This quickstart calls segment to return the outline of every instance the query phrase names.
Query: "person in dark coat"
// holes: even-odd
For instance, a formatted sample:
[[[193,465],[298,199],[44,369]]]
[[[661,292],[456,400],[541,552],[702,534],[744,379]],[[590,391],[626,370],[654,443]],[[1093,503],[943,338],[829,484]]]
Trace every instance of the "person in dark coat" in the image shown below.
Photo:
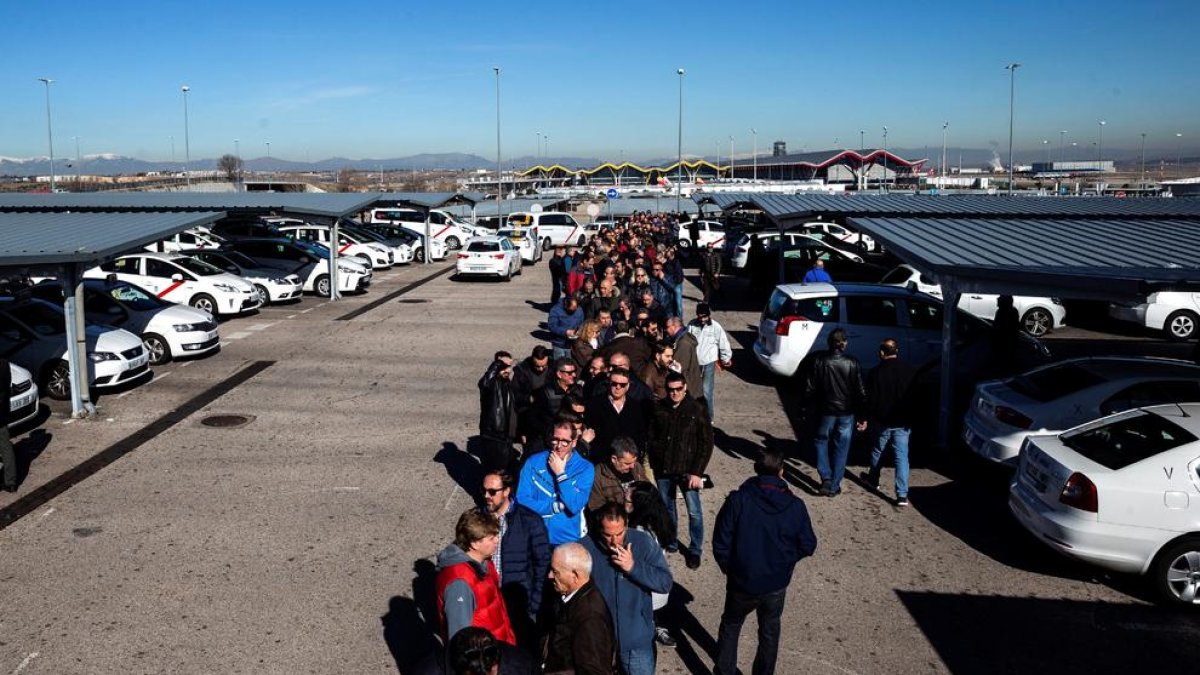
[[[715,243],[709,243],[701,253],[700,260],[700,269],[703,285],[703,302],[710,304],[715,304],[715,296],[720,287],[720,279],[722,268],[721,252],[715,248]]]
[[[477,384],[480,394],[480,412],[479,431],[482,438],[482,467],[484,471],[503,469],[514,461],[512,445],[517,429],[517,416],[511,384],[513,358],[508,352],[499,351]]]
[[[534,392],[545,384],[548,375],[550,362],[550,349],[544,345],[539,344],[534,347],[530,355],[514,366],[512,380],[512,388],[516,412],[518,419],[518,432],[517,437],[529,437],[528,415]]]
[[[551,304],[557,304],[561,298],[568,272],[566,265],[565,248],[558,246],[554,248],[553,254],[548,264],[548,268],[550,272],[552,288],[551,299]]]
[[[460,629],[450,640],[445,651],[433,654],[417,664],[410,675],[529,675],[534,672],[534,663],[528,654],[517,648],[497,640],[485,629],[474,627]]]
[[[673,534],[677,529],[676,489],[682,490],[688,512],[689,545],[685,556],[687,566],[692,569],[699,567],[702,558],[704,529],[700,491],[713,448],[713,435],[706,409],[698,402],[686,394],[687,386],[681,373],[670,372],[666,378],[667,398],[655,405],[650,429],[649,454],[651,466],[671,520]],[[680,543],[674,538],[660,543],[669,551],[678,549]]]
[[[0,462],[3,466],[0,469],[3,473],[3,490],[11,493],[17,491],[17,466],[14,448],[7,427],[11,413],[8,396],[11,389],[11,372],[8,359],[0,358],[0,391],[4,392],[4,401],[0,406]]]
[[[640,336],[634,335],[632,327],[627,321],[618,320],[614,323],[616,333],[613,339],[603,346],[598,352],[608,360],[613,353],[620,352],[628,356],[631,370],[636,373],[641,371],[652,359],[652,355],[646,343]]]
[[[698,344],[696,337],[688,329],[684,321],[678,316],[673,316],[668,318],[666,325],[667,338],[674,346],[674,360],[678,365],[688,387],[688,395],[693,398],[699,400],[703,398],[703,372],[698,360],[697,350]]]
[[[576,384],[579,368],[570,357],[560,359],[555,362],[553,379],[535,392],[528,416],[529,433],[525,448],[527,453],[538,452],[546,448],[556,417],[562,408],[562,400],[569,395],[582,395],[582,389]]]
[[[578,543],[568,543],[555,548],[550,567],[550,577],[555,593],[544,631],[541,673],[573,673],[577,675],[613,675],[617,674],[616,643],[613,622],[606,603],[591,579],[593,559],[586,549]]]
[[[530,509],[513,501],[516,484],[515,476],[506,472],[493,472],[485,475],[482,483],[484,507],[498,521],[500,528],[500,543],[491,559],[500,577],[501,592],[520,647],[531,650],[537,648],[536,625],[551,554],[546,527],[541,517]]]
[[[598,457],[606,457],[610,452],[613,440],[623,436],[632,439],[637,445],[640,454],[645,454],[649,425],[648,402],[634,400],[628,395],[632,376],[627,370],[615,368],[610,371],[608,379],[608,392],[596,396],[586,403],[585,425],[594,431],[595,438],[591,445],[592,455]]]
[[[729,494],[717,517],[712,546],[714,558],[727,579],[725,603],[718,632],[717,653],[714,675],[734,675],[737,671],[737,647],[745,617],[752,611],[756,611],[758,624],[758,646],[752,669],[753,675],[769,675],[775,672],[786,592],[797,563],[815,552],[817,541],[806,506],[800,498],[792,494],[782,476],[785,464],[783,454],[776,450],[766,449],[755,465],[756,476],[745,481],[739,489]]]
[[[912,421],[912,404],[909,394],[915,371],[900,359],[899,348],[896,339],[888,338],[881,343],[879,350],[880,363],[867,374],[866,382],[867,402],[867,420],[859,421],[858,430],[872,432],[873,446],[870,467],[864,479],[873,488],[879,490],[880,473],[883,457],[890,445],[895,457],[895,482],[896,506],[908,506],[909,449]]]
[[[820,418],[814,438],[814,448],[817,456],[818,472],[822,481],[820,492],[823,496],[836,497],[840,492],[856,417],[862,410],[866,396],[859,361],[853,356],[845,353],[849,339],[844,329],[835,329],[827,339],[829,349],[815,358],[806,382],[804,398]],[[833,456],[830,462],[830,450]]]

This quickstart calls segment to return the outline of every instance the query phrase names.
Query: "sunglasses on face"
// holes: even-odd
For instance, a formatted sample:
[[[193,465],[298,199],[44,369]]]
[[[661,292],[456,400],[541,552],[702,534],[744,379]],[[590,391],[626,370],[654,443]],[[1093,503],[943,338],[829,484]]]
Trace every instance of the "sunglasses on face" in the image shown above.
[[[558,371],[560,374],[573,376],[577,374],[575,369],[564,369]]]
[[[483,492],[488,496],[494,496],[504,491],[505,488],[500,488],[492,489],[488,488],[484,488]]]
[[[624,388],[629,386],[629,382],[619,382],[613,381],[609,383],[610,387],[619,388]]]
[[[667,387],[667,391],[674,393],[682,392],[684,391],[684,387]]]

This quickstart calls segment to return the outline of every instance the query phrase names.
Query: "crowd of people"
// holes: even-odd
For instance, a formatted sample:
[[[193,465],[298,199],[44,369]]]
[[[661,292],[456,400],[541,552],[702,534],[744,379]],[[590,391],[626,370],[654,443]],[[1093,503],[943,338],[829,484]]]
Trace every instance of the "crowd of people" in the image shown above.
[[[479,454],[484,475],[481,486],[483,506],[460,515],[453,541],[437,555],[437,607],[445,650],[427,661],[427,673],[590,673],[642,675],[656,672],[657,649],[674,647],[678,633],[667,607],[674,584],[672,561],[677,554],[688,569],[700,568],[704,559],[703,490],[712,453],[716,378],[733,361],[729,339],[705,302],[698,303],[691,322],[682,318],[684,270],[675,247],[680,227],[676,218],[639,214],[600,233],[585,247],[557,249],[551,259],[550,345],[538,344],[522,359],[498,350],[478,383],[480,399]],[[759,613],[759,638],[754,673],[774,673],[784,595],[796,563],[815,551],[816,541],[804,504],[783,482],[784,457],[769,449],[755,465],[755,475],[728,496],[717,517],[710,551],[728,581],[714,672],[733,675],[741,624],[751,610]],[[687,537],[679,536],[677,497],[687,512]]]

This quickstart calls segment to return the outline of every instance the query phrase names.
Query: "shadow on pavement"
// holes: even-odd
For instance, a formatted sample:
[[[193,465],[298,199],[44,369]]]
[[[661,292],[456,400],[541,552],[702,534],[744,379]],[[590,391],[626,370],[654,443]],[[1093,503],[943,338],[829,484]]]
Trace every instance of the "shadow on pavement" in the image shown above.
[[[415,672],[414,668],[423,659],[440,648],[438,633],[435,591],[436,570],[433,561],[423,558],[414,563],[415,577],[413,581],[412,597],[396,596],[390,598],[388,612],[381,619],[384,639],[401,675]]]
[[[53,438],[53,434],[41,428],[32,431],[26,436],[13,443],[14,452],[17,466],[17,485],[23,483],[28,474],[33,462],[49,445]]]
[[[668,604],[664,609],[672,635],[677,639],[676,651],[685,668],[693,675],[711,675],[711,670],[708,665],[716,658],[716,641],[686,606],[696,598],[687,588],[676,582],[672,590]],[[704,653],[703,658],[696,648]]]
[[[1059,675],[1073,673],[1170,672],[1200,659],[1200,620],[1193,616],[1167,611],[1154,606],[1059,599],[1046,599],[899,591],[895,592],[951,673],[1028,673],[1053,672]]]
[[[434,457],[434,461],[443,465],[449,475],[465,493],[469,495],[475,502],[477,506],[482,504],[480,488],[483,477],[478,457],[479,449],[479,436],[473,436],[468,441],[468,451],[461,450],[454,442],[444,442],[442,447]]]

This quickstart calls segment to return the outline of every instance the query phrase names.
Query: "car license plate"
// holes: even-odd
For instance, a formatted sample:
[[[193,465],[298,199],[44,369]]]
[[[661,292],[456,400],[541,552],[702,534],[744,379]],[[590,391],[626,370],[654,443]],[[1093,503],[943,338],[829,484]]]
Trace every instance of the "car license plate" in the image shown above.
[[[11,404],[10,411],[14,412],[30,404],[34,399],[34,390],[32,388],[30,391],[24,394],[15,402]]]
[[[1044,493],[1048,483],[1046,474],[1027,461],[1024,474],[1028,484],[1039,494]]]
[[[984,444],[984,439],[976,434],[976,433],[968,427],[964,429],[964,439],[972,450],[978,452]]]
[[[144,365],[148,362],[149,355],[143,352],[143,355],[134,359],[130,361],[131,369],[135,369],[140,367]]]

